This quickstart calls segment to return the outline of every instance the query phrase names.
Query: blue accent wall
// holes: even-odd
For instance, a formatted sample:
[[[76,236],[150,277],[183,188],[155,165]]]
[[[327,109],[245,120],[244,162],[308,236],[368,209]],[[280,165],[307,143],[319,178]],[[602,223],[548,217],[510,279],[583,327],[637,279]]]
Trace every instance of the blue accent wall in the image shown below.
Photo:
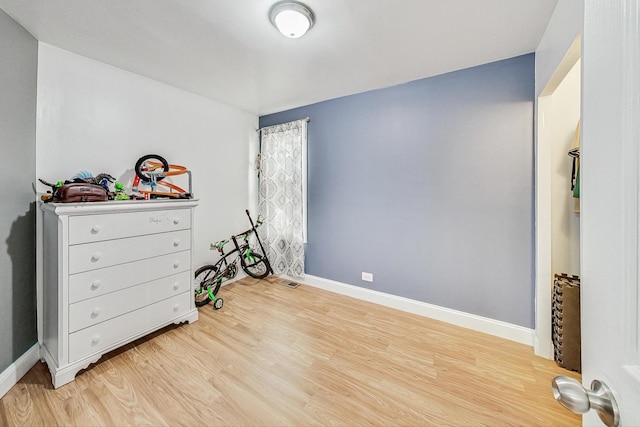
[[[478,315],[530,328],[534,327],[533,109],[534,102],[534,55],[530,54],[382,89],[340,98],[260,117],[260,127],[310,117],[308,136],[308,242],[306,250],[306,273],[313,275]],[[361,272],[374,273],[374,283],[362,282]]]

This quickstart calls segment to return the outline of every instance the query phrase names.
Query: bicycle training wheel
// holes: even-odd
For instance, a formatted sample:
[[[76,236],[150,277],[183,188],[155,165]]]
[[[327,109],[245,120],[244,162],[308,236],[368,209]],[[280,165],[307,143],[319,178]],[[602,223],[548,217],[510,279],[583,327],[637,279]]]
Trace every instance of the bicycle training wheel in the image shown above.
[[[169,169],[169,165],[167,161],[161,156],[154,154],[148,154],[138,159],[135,165],[134,171],[139,178],[145,182],[152,182],[152,176],[146,171],[154,170],[162,167],[163,172],[167,172]],[[165,178],[164,173],[155,177],[155,181],[159,181]]]
[[[264,256],[260,254],[255,252],[251,252],[252,260],[248,260],[245,255],[241,257],[241,264],[242,268],[248,275],[257,279],[262,279],[268,276],[270,272],[270,269],[268,265],[268,260]]]
[[[195,273],[195,281],[194,285],[195,303],[196,307],[202,307],[210,302],[210,298],[208,292],[209,287],[215,296],[219,290],[220,286],[217,275],[217,268],[213,265],[206,265],[197,269]]]

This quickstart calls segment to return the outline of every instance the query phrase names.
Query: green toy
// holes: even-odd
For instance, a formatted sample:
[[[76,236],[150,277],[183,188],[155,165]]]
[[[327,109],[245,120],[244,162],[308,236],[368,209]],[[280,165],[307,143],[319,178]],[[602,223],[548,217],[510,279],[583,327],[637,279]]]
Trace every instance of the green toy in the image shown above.
[[[124,186],[121,182],[117,181],[116,181],[114,185],[115,189],[115,194],[114,199],[117,200],[129,200],[130,196],[126,194],[124,187]]]

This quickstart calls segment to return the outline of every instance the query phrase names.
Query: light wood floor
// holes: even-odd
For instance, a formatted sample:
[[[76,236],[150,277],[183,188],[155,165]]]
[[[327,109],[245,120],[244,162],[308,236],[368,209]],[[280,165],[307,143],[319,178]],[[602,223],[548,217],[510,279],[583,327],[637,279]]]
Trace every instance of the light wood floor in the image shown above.
[[[46,365],[39,363],[0,400],[0,426],[56,425],[63,426],[118,425],[189,426],[308,426],[319,425],[352,426],[459,426],[468,425],[579,426],[580,418],[561,408],[552,398],[550,380],[558,374],[577,376],[556,366],[554,362],[535,357],[530,347],[309,287],[287,288],[274,278],[268,281],[243,280],[224,287],[220,293],[226,304],[217,312],[210,305],[201,309],[198,323],[169,327],[107,355],[100,362],[78,375],[75,381],[54,391]]]

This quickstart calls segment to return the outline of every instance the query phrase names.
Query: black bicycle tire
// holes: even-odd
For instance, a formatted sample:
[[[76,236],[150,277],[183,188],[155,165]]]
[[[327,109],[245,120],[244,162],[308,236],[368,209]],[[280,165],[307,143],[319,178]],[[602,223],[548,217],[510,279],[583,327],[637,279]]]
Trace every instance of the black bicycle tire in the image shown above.
[[[202,286],[206,280],[213,281],[217,279],[218,268],[214,265],[206,265],[197,269],[194,274],[195,290],[194,295],[195,303],[196,307],[201,307],[207,305],[211,300],[208,294],[206,285]],[[220,282],[217,282],[212,290],[214,295],[216,295],[220,288]],[[214,275],[210,277],[206,275],[200,279],[197,278],[206,271],[212,271]],[[208,295],[203,299],[199,301],[195,298],[204,292]]]
[[[137,176],[142,180],[149,183],[152,179],[150,175],[145,175],[140,169],[143,163],[148,160],[153,159],[161,163],[162,163],[164,170],[167,171],[169,170],[169,165],[165,158],[161,156],[154,154],[148,154],[143,156],[137,160],[134,170]],[[156,177],[156,181],[159,181],[165,178],[165,176]]]
[[[267,258],[260,254],[252,251],[251,256],[259,259],[258,261],[253,263],[253,266],[264,264],[264,273],[257,274],[251,271],[249,266],[246,263],[246,259],[244,255],[241,258],[241,266],[244,272],[250,276],[257,279],[263,279],[268,276],[270,272],[270,267]]]

